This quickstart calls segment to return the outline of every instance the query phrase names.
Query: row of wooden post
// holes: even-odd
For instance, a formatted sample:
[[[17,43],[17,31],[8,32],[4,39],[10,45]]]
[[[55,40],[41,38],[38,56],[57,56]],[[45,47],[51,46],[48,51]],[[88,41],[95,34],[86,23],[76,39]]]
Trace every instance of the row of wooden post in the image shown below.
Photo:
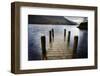
[[[46,37],[45,36],[41,36],[41,41],[42,55],[42,59],[45,60],[47,59],[46,46]],[[78,43],[78,36],[75,36],[74,39],[73,52],[73,58],[77,57],[76,56]],[[51,44],[54,40],[54,29],[53,29],[49,31],[49,41]],[[68,31],[68,46],[70,42],[70,37],[71,33],[72,32]],[[66,29],[64,29],[64,42],[66,39]],[[66,47],[67,47],[67,46],[66,45]]]
[[[53,29],[49,31],[49,40],[50,44],[52,42],[54,42],[54,29]]]
[[[41,42],[42,54],[42,60],[47,60],[47,56],[46,49],[46,37],[45,36],[41,36]]]
[[[70,41],[70,37],[71,33],[72,32],[68,31],[68,44]],[[66,39],[66,29],[64,29],[64,42]]]

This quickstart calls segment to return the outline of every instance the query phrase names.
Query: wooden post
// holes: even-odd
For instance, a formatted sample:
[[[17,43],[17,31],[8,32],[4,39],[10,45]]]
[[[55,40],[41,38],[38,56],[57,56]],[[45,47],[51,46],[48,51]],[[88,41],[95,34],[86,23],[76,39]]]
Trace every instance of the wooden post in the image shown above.
[[[52,38],[51,31],[49,31],[49,43],[53,42],[52,41]]]
[[[70,36],[71,32],[69,30],[68,33],[68,46],[70,42]]]
[[[42,58],[43,60],[47,59],[46,52],[46,40],[45,36],[41,36],[41,42],[42,54]]]
[[[77,52],[78,40],[78,36],[75,36],[74,39],[73,51],[73,58],[76,58]]]
[[[66,29],[64,29],[64,42],[66,39]]]
[[[52,38],[54,42],[54,29],[50,30],[52,31]]]

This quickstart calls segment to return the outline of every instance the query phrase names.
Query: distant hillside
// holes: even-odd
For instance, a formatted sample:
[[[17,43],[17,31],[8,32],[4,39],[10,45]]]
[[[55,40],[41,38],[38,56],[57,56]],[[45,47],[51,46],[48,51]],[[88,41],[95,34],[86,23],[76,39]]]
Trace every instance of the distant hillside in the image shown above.
[[[84,30],[88,30],[88,22],[83,22],[77,27],[80,29]]]
[[[36,15],[28,15],[28,24],[49,24],[62,25],[77,25],[77,23],[69,20],[65,18],[63,17],[65,16],[50,16]]]

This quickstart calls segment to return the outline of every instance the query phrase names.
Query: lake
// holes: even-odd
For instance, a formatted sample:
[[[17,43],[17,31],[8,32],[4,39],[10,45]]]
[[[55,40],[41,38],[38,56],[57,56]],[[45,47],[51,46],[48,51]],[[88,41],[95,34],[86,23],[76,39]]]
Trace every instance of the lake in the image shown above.
[[[73,48],[74,38],[74,36],[78,36],[78,41],[77,54],[77,58],[87,58],[88,56],[88,30],[81,30],[76,27],[79,25],[49,25],[41,24],[43,25],[39,24],[28,24],[28,60],[41,60],[41,55],[42,57],[41,52],[42,54],[41,45],[41,36],[44,35],[45,35],[46,39],[46,49],[48,48],[49,44],[49,32],[52,28],[54,29],[54,33],[55,37],[63,38],[64,40],[64,30],[65,28],[67,32],[66,33],[66,37],[67,35],[68,30],[69,31],[71,31],[70,42],[70,43],[69,47],[72,48]]]

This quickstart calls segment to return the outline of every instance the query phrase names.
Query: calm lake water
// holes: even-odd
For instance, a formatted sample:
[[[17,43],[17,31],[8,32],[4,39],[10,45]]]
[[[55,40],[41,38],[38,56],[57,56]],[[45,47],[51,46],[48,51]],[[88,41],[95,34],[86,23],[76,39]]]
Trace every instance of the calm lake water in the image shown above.
[[[49,32],[53,27],[55,36],[59,37],[64,38],[64,29],[66,29],[66,31],[71,31],[70,44],[70,48],[73,48],[74,36],[78,36],[78,43],[77,54],[77,58],[87,58],[88,56],[88,47],[87,49],[88,45],[88,39],[87,41],[88,37],[88,31],[86,30],[80,30],[76,27],[78,26],[72,25],[45,25],[33,24],[29,24],[28,27],[28,60],[41,60],[41,55],[42,57],[41,52],[42,54],[41,45],[41,36],[44,35],[46,36],[46,48],[48,48],[49,40]],[[67,35],[67,32],[66,33]]]

